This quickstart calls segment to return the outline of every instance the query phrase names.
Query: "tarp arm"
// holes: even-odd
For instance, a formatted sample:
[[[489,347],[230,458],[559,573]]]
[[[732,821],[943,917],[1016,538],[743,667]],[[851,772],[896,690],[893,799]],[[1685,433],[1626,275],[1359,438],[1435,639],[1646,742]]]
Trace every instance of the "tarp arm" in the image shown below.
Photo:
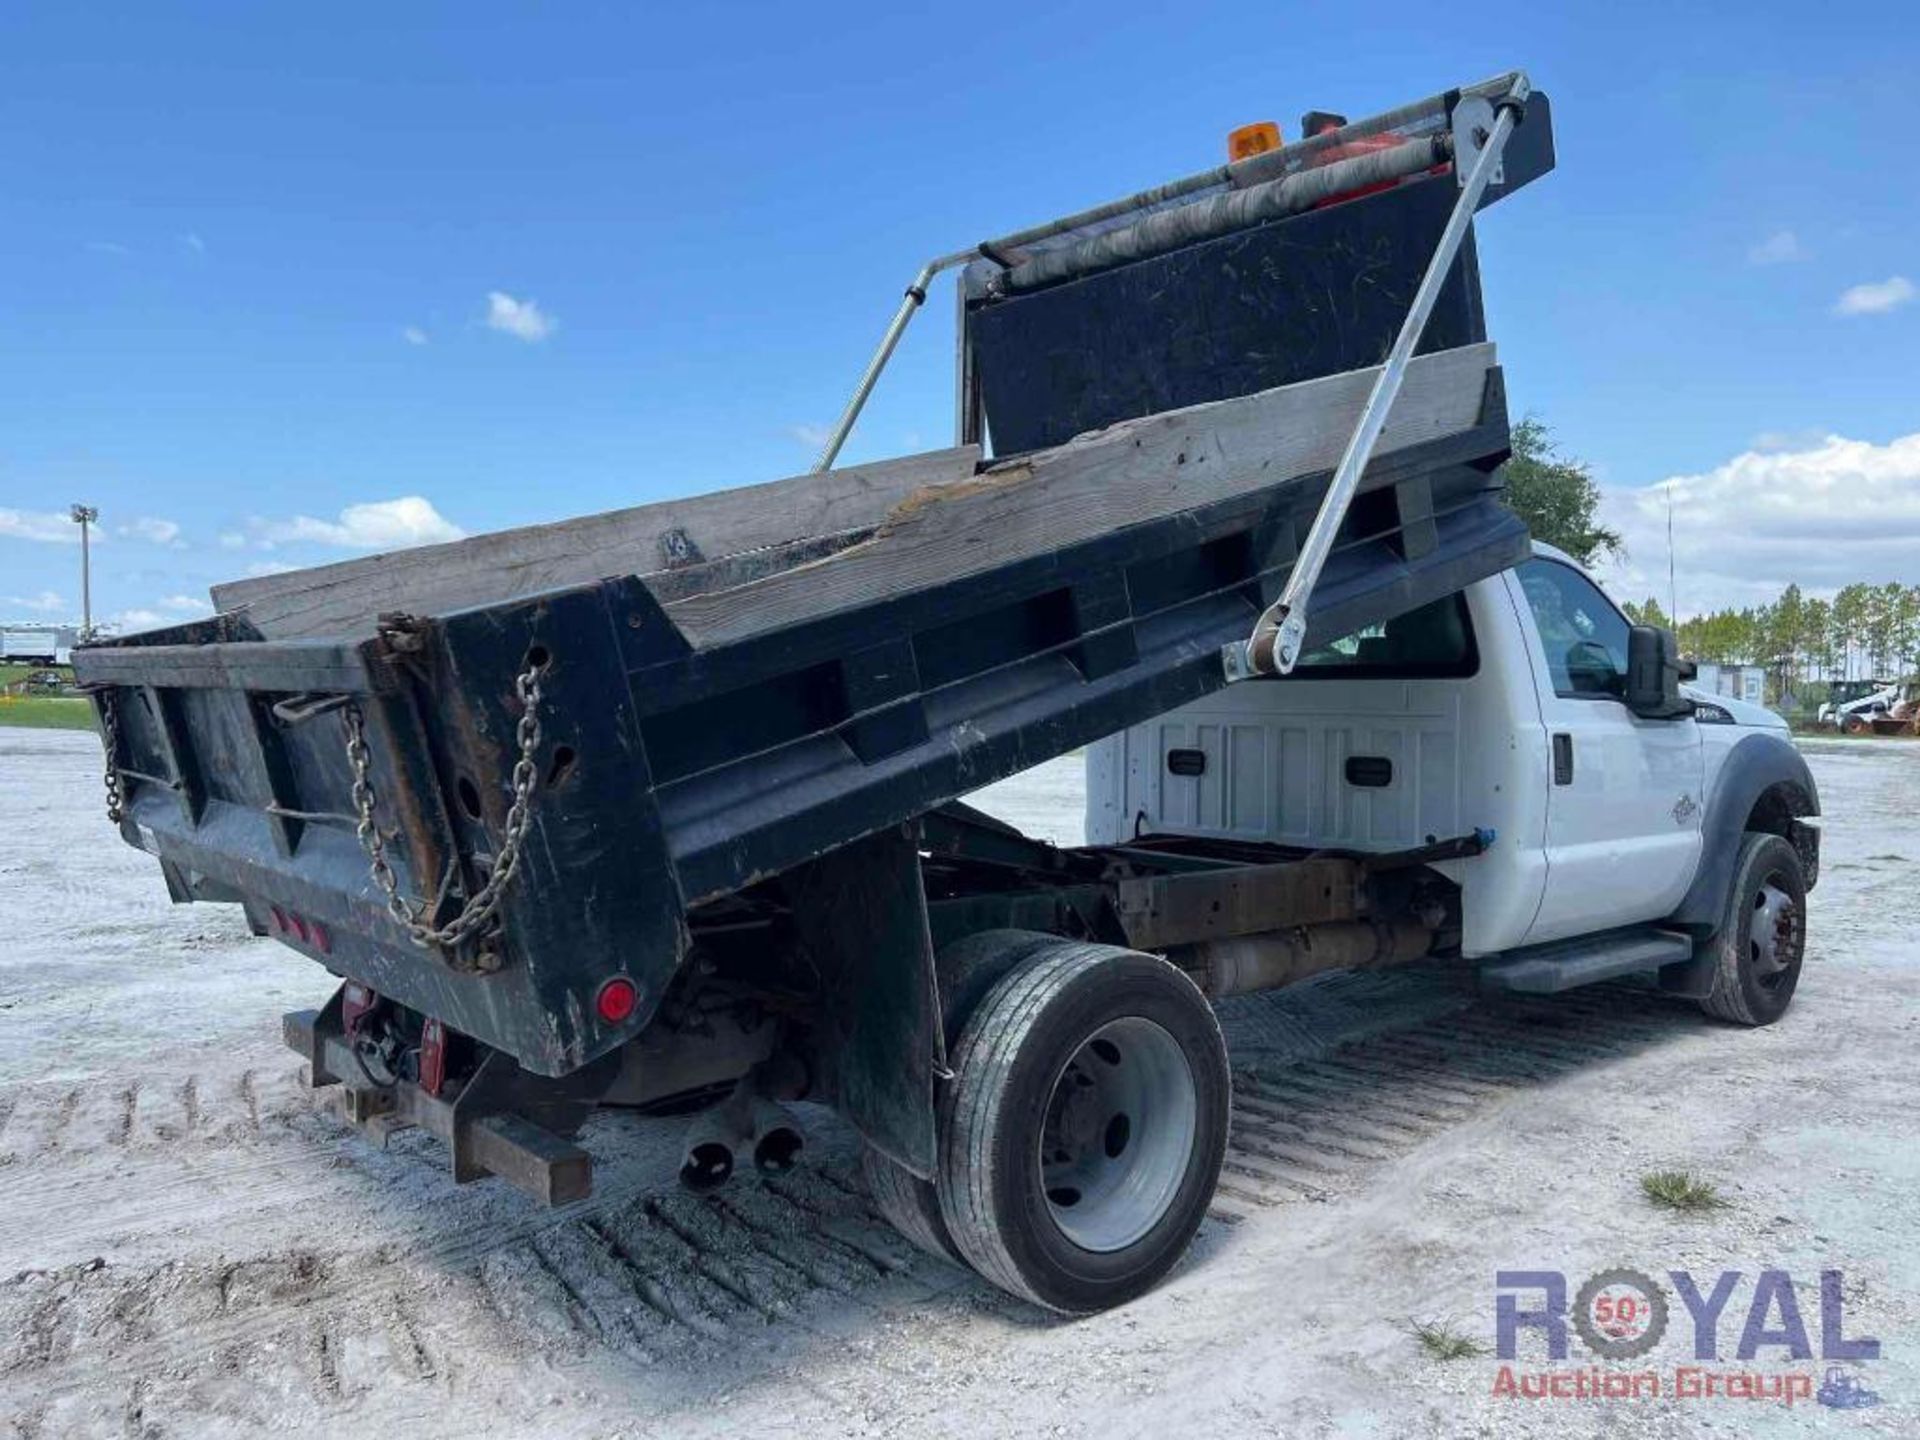
[[[1455,146],[1461,161],[1460,193],[1407,315],[1381,368],[1280,596],[1260,615],[1248,640],[1223,647],[1222,659],[1229,681],[1291,673],[1304,644],[1309,600],[1403,383],[1407,369],[1486,187],[1500,170],[1502,150],[1523,113],[1530,87],[1522,74],[1499,101],[1457,106]]]

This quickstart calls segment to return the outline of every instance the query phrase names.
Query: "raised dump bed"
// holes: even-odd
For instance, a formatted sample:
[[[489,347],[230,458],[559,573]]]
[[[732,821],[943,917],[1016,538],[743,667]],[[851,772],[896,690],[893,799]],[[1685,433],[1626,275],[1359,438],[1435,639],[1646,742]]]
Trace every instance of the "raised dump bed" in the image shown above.
[[[1223,685],[1219,654],[1277,593],[1373,377],[1355,372],[1114,426],[1060,447],[983,467],[971,447],[225,587],[219,616],[82,653],[79,672],[112,717],[128,837],[162,859],[179,894],[247,900],[257,922],[347,975],[551,1076],[567,1074],[639,1033],[686,957],[688,911]],[[1508,428],[1490,345],[1474,345],[1417,360],[1312,609],[1315,631],[1330,638],[1427,602],[1521,559],[1526,531],[1496,500]],[[453,924],[503,857],[522,754],[532,766],[514,877],[498,890],[497,924],[427,950],[412,942],[368,872],[348,742],[363,736],[371,820],[401,899],[435,929]],[[615,973],[634,979],[640,1003],[615,1024],[584,1003]],[[273,923],[273,906],[305,919],[306,932]],[[516,731],[531,713],[538,742],[524,749]]]
[[[1118,916],[1160,903],[1108,887],[1245,864],[1166,848],[1067,859],[950,807],[959,796],[1205,695],[1234,673],[1221,656],[1285,614],[1325,640],[1401,614],[1514,564],[1527,553],[1525,528],[1499,501],[1509,421],[1465,226],[1474,209],[1551,166],[1551,134],[1538,96],[1500,174],[1499,155],[1528,91],[1505,76],[934,263],[918,279],[817,471],[799,478],[217,587],[215,618],[96,645],[75,657],[107,734],[109,807],[126,839],[158,857],[176,899],[240,901],[255,928],[311,956],[347,981],[324,1013],[288,1018],[317,1083],[345,1080],[356,1120],[429,1125],[451,1140],[460,1178],[497,1171],[552,1199],[581,1193],[586,1162],[564,1142],[595,1102],[658,1103],[734,1084],[795,1094],[795,1073],[913,1176],[933,1172],[935,1087],[966,985],[935,965],[935,946],[1001,927],[1126,938]],[[932,272],[963,262],[959,444],[943,451],[838,470],[829,463]],[[1312,894],[1265,862],[1228,907],[1238,929],[1199,917],[1190,940],[1260,925],[1347,925],[1318,954],[1399,954],[1412,940],[1356,927],[1358,870]],[[1179,914],[1219,915],[1189,884]],[[1431,310],[1440,343],[1413,355]],[[1310,284],[1274,283],[1294,263]]]

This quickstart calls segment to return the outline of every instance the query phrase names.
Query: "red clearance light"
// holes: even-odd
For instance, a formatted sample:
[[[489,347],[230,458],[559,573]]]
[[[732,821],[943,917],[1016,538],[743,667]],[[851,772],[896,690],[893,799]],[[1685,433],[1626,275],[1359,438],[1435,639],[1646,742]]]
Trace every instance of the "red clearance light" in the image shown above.
[[[322,922],[308,919],[300,914],[274,904],[270,909],[270,916],[274,927],[279,933],[315,947],[323,956],[331,953],[331,932]]]
[[[616,976],[604,982],[597,993],[595,1003],[597,1012],[602,1020],[609,1024],[619,1024],[628,1019],[635,1011],[638,1001],[638,991],[633,982],[623,976]]]

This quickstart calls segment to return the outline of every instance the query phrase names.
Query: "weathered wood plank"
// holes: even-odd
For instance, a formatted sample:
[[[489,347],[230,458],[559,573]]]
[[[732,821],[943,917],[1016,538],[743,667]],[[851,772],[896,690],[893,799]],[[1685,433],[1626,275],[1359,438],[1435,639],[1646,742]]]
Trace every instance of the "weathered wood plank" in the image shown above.
[[[620,574],[680,573],[680,565],[719,562],[724,557],[874,526],[909,495],[972,476],[981,457],[978,446],[966,446],[670,501],[271,576],[236,581],[214,587],[213,600],[222,612],[244,607],[248,618],[269,639],[298,639],[367,632],[379,613],[397,609],[433,615],[503,601]],[[671,589],[684,594],[685,581]]]
[[[825,558],[743,586],[676,599],[664,608],[697,648],[711,647],[893,595],[950,581],[1106,533],[1333,468],[1352,430],[1377,372],[1370,368],[1130,421],[1037,454],[989,468],[975,479],[910,496],[885,519],[872,539]],[[1379,456],[1469,428],[1477,421],[1494,348],[1481,343],[1415,359],[1375,452]]]

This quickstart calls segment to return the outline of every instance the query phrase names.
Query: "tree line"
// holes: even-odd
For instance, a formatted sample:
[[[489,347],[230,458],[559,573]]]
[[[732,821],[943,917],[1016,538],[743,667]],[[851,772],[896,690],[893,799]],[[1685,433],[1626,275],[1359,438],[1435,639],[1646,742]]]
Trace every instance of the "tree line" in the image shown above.
[[[1699,661],[1767,666],[1779,692],[1794,692],[1802,682],[1840,679],[1899,678],[1920,669],[1920,585],[1854,583],[1843,588],[1830,600],[1805,595],[1797,584],[1789,584],[1774,603],[1743,609],[1723,609],[1683,620],[1676,627],[1654,598],[1621,607],[1637,623],[1675,628],[1684,654]]]
[[[1695,660],[1724,664],[1756,664],[1768,667],[1775,695],[1794,694],[1805,681],[1901,678],[1920,670],[1920,585],[1882,584],[1854,583],[1843,588],[1830,600],[1805,595],[1798,584],[1788,584],[1774,603],[1742,609],[1722,609],[1674,623],[1654,597],[1621,607],[1637,623],[1676,629],[1682,653]],[[1584,462],[1559,454],[1544,423],[1530,416],[1513,427],[1506,473],[1508,503],[1526,520],[1534,537],[1561,548],[1585,565],[1623,550],[1621,536],[1597,522],[1601,491]]]

